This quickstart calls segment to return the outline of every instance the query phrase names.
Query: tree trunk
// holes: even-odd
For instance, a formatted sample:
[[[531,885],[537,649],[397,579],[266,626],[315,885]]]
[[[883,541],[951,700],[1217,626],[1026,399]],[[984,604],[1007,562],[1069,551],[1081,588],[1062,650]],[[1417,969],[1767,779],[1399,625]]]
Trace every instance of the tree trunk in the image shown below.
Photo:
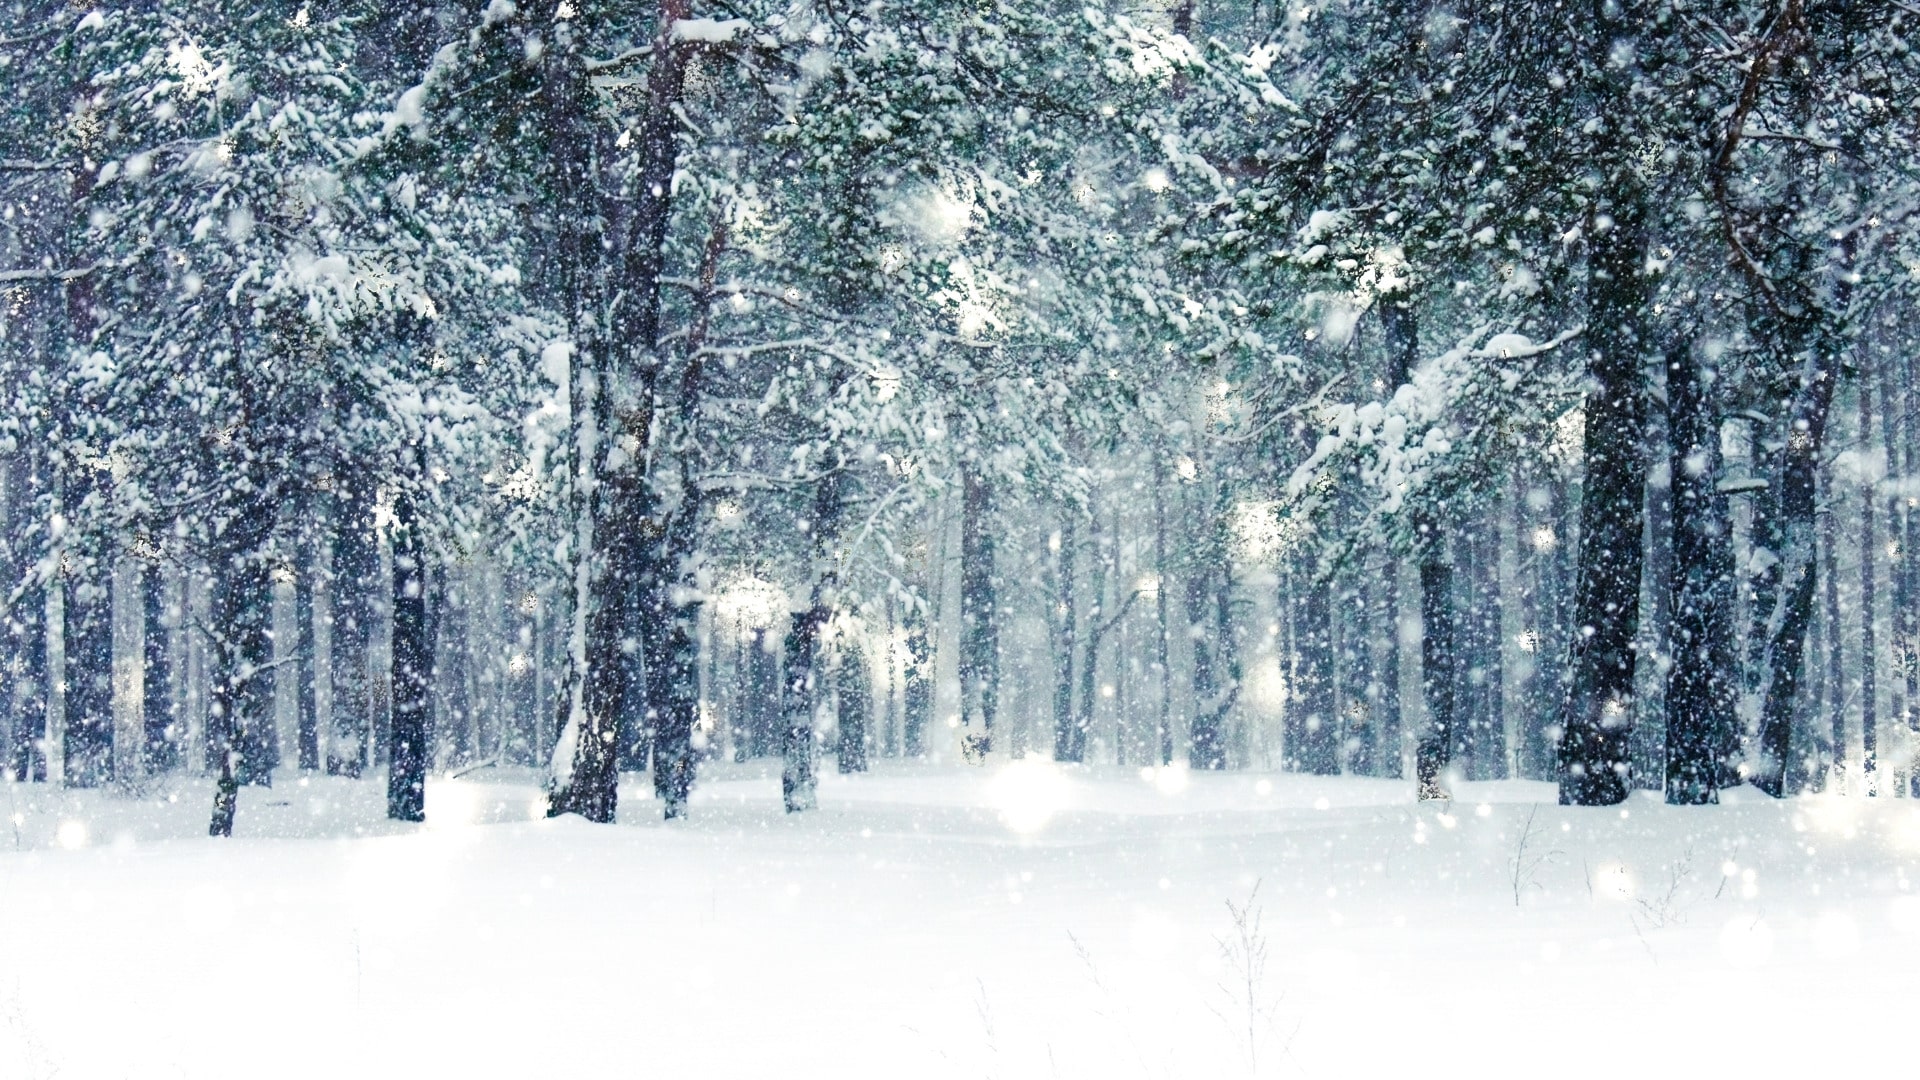
[[[317,664],[314,592],[318,562],[314,531],[307,522],[301,522],[302,538],[294,565],[295,609],[295,639],[292,645],[294,660],[292,665],[297,683],[297,703],[296,738],[298,767],[303,771],[319,770],[319,728],[316,697]]]
[[[1315,581],[1303,573],[1308,583],[1295,599],[1296,643],[1299,665],[1287,713],[1285,766],[1292,770],[1319,775],[1337,775],[1340,771],[1340,727],[1337,714],[1337,696],[1334,681],[1334,652],[1331,583]]]
[[[962,693],[963,757],[978,764],[993,748],[998,698],[1000,630],[995,591],[995,542],[992,532],[993,488],[977,463],[969,463],[963,470],[963,511],[961,557],[961,628],[960,677]]]
[[[919,604],[906,606],[903,617],[906,628],[905,684],[903,694],[903,747],[908,757],[922,757],[927,751],[926,734],[930,726],[933,700],[932,658],[925,612]]]
[[[99,787],[113,778],[112,609],[110,575],[100,564],[105,562],[76,552],[67,573],[64,638],[65,652],[64,747],[63,776],[66,787]]]
[[[332,571],[329,592],[332,622],[330,638],[331,706],[332,713],[327,766],[328,773],[358,778],[368,766],[373,725],[370,651],[374,620],[369,587],[378,577],[379,558],[371,502],[364,493],[346,490],[334,500]]]
[[[273,585],[266,542],[270,515],[257,511],[239,518],[229,533],[218,541],[225,550],[213,568],[210,603],[212,674],[210,679],[207,739],[216,772],[216,791],[209,833],[214,836],[231,836],[237,810],[239,786],[271,777],[266,763],[246,760],[262,748],[257,730],[271,722],[273,700],[268,666],[272,658],[269,614]]]
[[[1443,777],[1452,760],[1456,677],[1458,662],[1455,647],[1452,590],[1453,566],[1444,555],[1436,552],[1420,560],[1422,632],[1422,689],[1428,718],[1417,743],[1415,759],[1417,797],[1422,800],[1443,800],[1451,798]],[[1445,543],[1436,536],[1424,540],[1439,549]]]
[[[1173,762],[1173,734],[1171,717],[1172,695],[1172,678],[1170,658],[1169,567],[1167,552],[1167,518],[1164,493],[1167,482],[1165,450],[1157,447],[1155,452],[1154,503],[1155,527],[1154,549],[1156,582],[1154,599],[1155,611],[1154,660],[1159,687],[1156,724],[1156,763],[1165,767]]]
[[[392,820],[424,822],[424,794],[428,767],[427,722],[434,649],[428,630],[428,606],[425,551],[411,493],[402,492],[396,500],[393,548],[392,724],[387,791],[387,815]],[[448,583],[444,576],[441,586],[443,592]]]
[[[1644,272],[1647,247],[1645,195],[1632,180],[1616,175],[1616,190],[1595,209],[1588,252],[1588,371],[1583,450],[1585,465],[1574,608],[1574,634],[1569,657],[1572,679],[1564,712],[1559,761],[1559,801],[1564,805],[1613,805],[1626,799],[1630,785],[1635,656],[1643,559],[1642,362],[1646,339],[1641,325],[1651,294]]]
[[[812,537],[813,581],[807,609],[792,616],[786,654],[782,788],[785,810],[790,813],[814,809],[817,804],[816,715],[822,704],[823,691],[824,639],[838,599],[839,571],[839,534],[843,512],[842,471],[833,467],[815,483],[812,513],[808,527]]]
[[[841,635],[836,644],[838,669],[836,681],[838,705],[837,769],[842,774],[868,771],[870,731],[869,721],[872,705],[871,679],[865,651],[847,635]]]
[[[157,559],[148,559],[142,566],[141,588],[143,605],[142,682],[142,700],[143,767],[149,774],[172,768],[178,759],[175,750],[179,737],[175,690],[178,674],[174,668],[169,646],[171,633],[181,622],[181,612],[173,597],[173,587],[162,563]]]
[[[1079,634],[1076,580],[1077,530],[1078,514],[1073,506],[1067,505],[1063,513],[1055,565],[1058,619],[1055,645],[1052,711],[1055,725],[1055,759],[1064,762],[1081,762],[1084,732],[1078,730],[1078,719],[1073,708],[1074,690],[1073,674]]]
[[[1878,542],[1875,509],[1877,498],[1870,473],[1863,483],[1861,510],[1861,637],[1860,686],[1863,776],[1864,793],[1869,796],[1877,795],[1878,781],[1877,773],[1878,725],[1876,669],[1875,589],[1876,585],[1875,548]],[[1873,429],[1871,376],[1863,371],[1859,381],[1859,439],[1863,454],[1871,444]]]
[[[1719,491],[1720,439],[1711,389],[1718,372],[1703,372],[1691,340],[1677,342],[1668,349],[1667,376],[1672,552],[1671,574],[1667,582],[1671,620],[1668,647],[1671,657],[1665,696],[1665,800],[1673,805],[1717,804],[1719,780],[1725,770],[1724,749],[1735,723],[1733,612],[1733,554],[1726,496]]]

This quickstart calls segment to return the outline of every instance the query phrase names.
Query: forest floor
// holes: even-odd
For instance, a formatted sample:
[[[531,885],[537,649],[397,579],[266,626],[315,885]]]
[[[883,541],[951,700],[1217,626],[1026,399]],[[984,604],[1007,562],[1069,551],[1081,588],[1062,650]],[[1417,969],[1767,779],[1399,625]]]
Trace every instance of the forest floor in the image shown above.
[[[776,764],[709,767],[687,821],[663,825],[640,777],[625,778],[620,826],[544,820],[533,776],[490,769],[430,784],[426,826],[393,825],[381,818],[383,778],[290,780],[243,792],[235,839],[204,837],[209,784],[178,777],[141,796],[7,786],[0,840],[0,1078],[438,1077],[1088,1077],[1677,1075],[1745,1063],[1773,1074],[1831,1074],[1907,1064],[1920,985],[1920,895],[1908,875],[1920,850],[1920,801],[1819,796],[1777,803],[1743,789],[1715,808],[1672,809],[1643,794],[1614,809],[1559,808],[1545,783],[1461,784],[1452,804],[1414,804],[1409,783],[1246,773],[1198,775],[1021,763],[978,769],[881,761],[870,775],[823,777],[818,812],[781,814]]]

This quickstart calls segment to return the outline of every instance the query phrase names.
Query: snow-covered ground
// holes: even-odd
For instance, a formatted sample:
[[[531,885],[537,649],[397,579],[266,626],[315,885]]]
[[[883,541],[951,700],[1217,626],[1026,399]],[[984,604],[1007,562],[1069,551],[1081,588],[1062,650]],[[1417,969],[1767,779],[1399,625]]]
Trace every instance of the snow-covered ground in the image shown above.
[[[820,811],[792,818],[779,812],[777,774],[755,765],[709,768],[689,821],[663,826],[639,776],[627,780],[620,826],[542,820],[532,777],[488,771],[431,785],[427,826],[396,826],[381,819],[382,779],[292,781],[243,793],[236,839],[204,838],[207,785],[179,779],[143,798],[15,785],[0,793],[13,824],[0,833],[0,1077],[798,1077],[1671,1076],[1695,1066],[1810,1076],[1905,1065],[1920,988],[1920,903],[1907,872],[1920,848],[1920,803],[1828,797],[1776,803],[1744,790],[1717,808],[1675,809],[1638,796],[1623,809],[1561,809],[1543,783],[1465,784],[1452,805],[1415,805],[1408,784],[1344,778],[1057,768],[1032,762],[986,769],[882,762],[871,776],[823,778]]]

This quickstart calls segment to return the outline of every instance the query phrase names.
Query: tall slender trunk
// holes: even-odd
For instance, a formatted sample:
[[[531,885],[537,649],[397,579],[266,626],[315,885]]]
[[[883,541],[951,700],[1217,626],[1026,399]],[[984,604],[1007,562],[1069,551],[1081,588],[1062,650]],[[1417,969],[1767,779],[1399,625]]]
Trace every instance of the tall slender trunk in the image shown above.
[[[833,614],[839,583],[839,534],[844,509],[841,471],[837,466],[816,482],[809,528],[812,537],[813,579],[807,608],[791,616],[791,628],[786,647],[782,789],[784,806],[788,813],[808,811],[817,806],[816,717],[823,699],[824,638]]]
[[[1453,566],[1444,556],[1434,555],[1422,559],[1419,567],[1421,591],[1422,633],[1422,690],[1428,718],[1417,742],[1415,756],[1417,797],[1422,800],[1443,800],[1451,797],[1444,783],[1444,774],[1451,762],[1455,739],[1454,720],[1457,659],[1455,648],[1452,591]],[[1436,536],[1424,542],[1437,546],[1445,543]]]
[[[652,631],[646,638],[652,647],[647,650],[648,704],[651,717],[654,788],[668,820],[683,816],[697,766],[692,741],[699,710],[699,621],[703,598],[698,544],[705,502],[695,472],[701,435],[699,425],[705,389],[705,343],[708,335],[719,261],[727,249],[728,235],[724,217],[717,217],[711,228],[698,274],[699,285],[675,398],[670,411],[663,406],[654,410],[674,432],[673,456],[678,463],[678,501],[672,508],[658,508],[660,541],[644,581],[655,582],[653,593],[646,598]]]
[[[301,536],[293,566],[295,597],[293,659],[292,667],[297,684],[296,742],[298,767],[303,771],[316,771],[319,767],[319,719],[317,713],[316,686],[318,671],[315,637],[315,611],[314,592],[318,564],[316,534],[309,522],[300,523]]]
[[[1432,521],[1420,520],[1414,523],[1420,587],[1420,615],[1422,624],[1421,683],[1426,720],[1415,745],[1416,796],[1424,801],[1449,798],[1441,777],[1451,763],[1454,744],[1455,687],[1458,681],[1453,614],[1453,573],[1443,533]],[[1397,294],[1380,305],[1388,356],[1387,385],[1394,390],[1410,382],[1418,351],[1418,319],[1411,295]]]
[[[170,648],[172,631],[181,623],[181,614],[164,564],[157,559],[147,559],[141,566],[142,617],[144,629],[142,648],[142,703],[143,769],[151,774],[170,768],[176,763],[175,749],[179,739],[176,686],[179,674],[175,669]]]
[[[1818,518],[1817,537],[1821,561],[1819,575],[1823,595],[1822,640],[1826,665],[1824,676],[1827,708],[1827,731],[1821,734],[1829,749],[1818,782],[1839,791],[1844,789],[1847,765],[1845,658],[1843,615],[1839,593],[1838,550],[1838,494],[1829,470],[1823,473],[1819,486],[1828,512]]]
[[[271,723],[273,705],[269,667],[272,657],[269,615],[273,587],[270,554],[266,548],[269,515],[258,512],[241,516],[219,540],[221,555],[212,568],[209,644],[212,662],[207,723],[208,748],[216,770],[216,791],[209,835],[230,836],[234,827],[239,786],[271,777],[266,763],[247,758],[260,753],[259,729]]]
[[[428,628],[427,559],[412,495],[404,490],[395,499],[392,594],[393,614],[392,662],[393,710],[387,791],[387,817],[396,820],[423,822],[428,761],[428,723],[430,683],[434,650]],[[441,592],[448,586],[443,576]]]
[[[1612,805],[1626,799],[1630,785],[1635,663],[1643,557],[1643,420],[1642,363],[1646,340],[1642,322],[1651,297],[1646,271],[1647,235],[1645,192],[1619,171],[1613,192],[1594,210],[1588,256],[1588,373],[1583,448],[1585,466],[1570,661],[1572,679],[1563,716],[1559,761],[1559,802],[1568,805]]]
[[[373,725],[370,658],[374,616],[369,587],[377,578],[379,560],[371,500],[349,484],[334,501],[332,570],[329,590],[332,624],[330,637],[331,707],[332,713],[327,766],[328,773],[358,778],[368,766]]]
[[[76,553],[66,576],[64,643],[65,648],[64,751],[62,776],[67,787],[97,787],[113,779],[112,611],[110,574],[103,569],[104,557],[94,558]]]
[[[1164,494],[1167,481],[1165,451],[1157,447],[1154,456],[1154,504],[1155,526],[1154,549],[1156,582],[1154,599],[1155,611],[1154,659],[1159,690],[1156,721],[1156,763],[1163,766],[1172,764],[1173,734],[1171,718],[1172,694],[1172,678],[1170,658],[1169,567],[1167,552],[1167,517]]]
[[[993,487],[978,463],[970,463],[963,468],[963,516],[961,542],[961,626],[960,677],[963,701],[962,724],[967,730],[963,737],[963,755],[976,762],[992,751],[998,702],[1000,621],[995,592],[995,541],[993,535]]]
[[[661,294],[678,146],[678,113],[692,44],[676,38],[675,24],[688,16],[688,0],[662,0],[647,85],[648,106],[638,139],[639,159],[625,251],[618,267],[622,306],[604,341],[591,341],[596,314],[590,278],[603,253],[596,213],[602,202],[594,178],[593,92],[577,45],[559,41],[548,53],[549,74],[544,87],[552,144],[570,150],[557,163],[561,203],[573,209],[559,253],[565,265],[576,352],[575,424],[582,424],[578,463],[575,644],[570,711],[553,765],[548,814],[577,813],[593,821],[612,822],[617,804],[617,746],[629,683],[625,641],[635,638],[673,669],[657,676],[678,696],[689,631],[659,608],[665,580],[678,571],[644,535],[655,512],[651,479],[656,386],[661,368]],[[655,782],[669,816],[682,811],[690,754],[655,769]],[[656,759],[671,751],[658,741],[680,717],[656,716]]]
[[[1876,673],[1877,655],[1875,618],[1876,562],[1875,549],[1878,542],[1875,510],[1877,498],[1870,472],[1864,480],[1861,503],[1861,639],[1860,686],[1863,778],[1865,795],[1877,795],[1878,718]],[[1872,376],[1862,371],[1859,382],[1859,438],[1863,452],[1873,439]]]
[[[842,774],[868,771],[870,731],[869,720],[873,702],[872,685],[865,650],[848,635],[842,634],[836,642],[837,664],[836,682],[838,719],[837,768]]]
[[[1903,485],[1895,483],[1881,494],[1887,515],[1887,582],[1889,594],[1889,696],[1887,719],[1898,741],[1907,729],[1909,701],[1903,675],[1905,667],[1901,609],[1910,602],[1902,566],[1905,557]],[[1885,472],[1889,479],[1904,476],[1901,457],[1901,435],[1909,420],[1905,417],[1906,405],[1896,374],[1897,358],[1883,353],[1878,373],[1881,398],[1881,439],[1884,450]],[[1892,789],[1897,793],[1903,792],[1911,762],[1904,759],[1895,762]]]
[[[920,604],[911,604],[902,612],[905,625],[906,650],[902,713],[903,752],[910,757],[919,757],[927,753],[926,736],[930,726],[933,700],[932,655],[925,612]]]
[[[1334,775],[1340,773],[1340,729],[1334,673],[1334,647],[1331,591],[1332,582],[1313,581],[1310,573],[1301,573],[1308,585],[1295,596],[1296,635],[1295,649],[1300,661],[1287,714],[1284,764],[1290,769],[1320,775]]]
[[[1667,377],[1672,545],[1671,575],[1666,584],[1670,597],[1671,626],[1668,638],[1671,661],[1666,687],[1665,800],[1676,805],[1717,803],[1729,733],[1737,723],[1733,626],[1733,556],[1726,496],[1719,491],[1720,440],[1711,387],[1717,380],[1717,372],[1703,372],[1691,339],[1674,342],[1667,351]]]
[[[1077,730],[1078,719],[1073,708],[1074,692],[1073,670],[1079,643],[1079,618],[1076,573],[1076,560],[1078,545],[1078,512],[1070,503],[1064,509],[1060,530],[1057,535],[1058,550],[1055,556],[1056,624],[1052,710],[1055,729],[1055,759],[1066,762],[1081,762],[1084,733]]]
[[[1100,527],[1100,514],[1097,506],[1090,506],[1091,579],[1088,586],[1092,601],[1088,614],[1088,622],[1078,663],[1078,697],[1074,720],[1069,733],[1069,753],[1063,760],[1079,762],[1085,760],[1088,738],[1093,722],[1096,703],[1101,640],[1117,605],[1108,603],[1108,590],[1112,580],[1112,544]]]

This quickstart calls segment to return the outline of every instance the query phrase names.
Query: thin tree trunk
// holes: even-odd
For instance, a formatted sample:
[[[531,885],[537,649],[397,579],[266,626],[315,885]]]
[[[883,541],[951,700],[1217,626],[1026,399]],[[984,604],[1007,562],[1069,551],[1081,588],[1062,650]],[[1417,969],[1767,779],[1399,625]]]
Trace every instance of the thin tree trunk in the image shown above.
[[[809,526],[813,539],[813,581],[808,607],[792,616],[785,675],[782,793],[785,810],[790,813],[814,809],[817,804],[816,720],[823,698],[824,637],[838,599],[839,571],[837,546],[844,507],[841,470],[833,468],[815,484],[813,508]]]
[[[332,576],[329,589],[332,623],[330,639],[331,704],[332,712],[327,769],[332,774],[358,778],[368,766],[372,720],[372,700],[370,666],[373,616],[369,585],[377,578],[378,560],[371,503],[363,493],[347,491],[334,500]]]
[[[1422,559],[1420,566],[1422,624],[1422,688],[1428,718],[1416,746],[1416,775],[1417,797],[1422,800],[1444,800],[1451,797],[1443,778],[1452,758],[1457,657],[1455,649],[1452,597],[1452,564],[1438,554]],[[1433,536],[1426,542],[1439,546],[1445,542]]]
[[[1172,705],[1172,678],[1170,658],[1169,565],[1167,553],[1167,517],[1164,493],[1167,480],[1164,448],[1156,448],[1154,456],[1155,571],[1156,575],[1154,658],[1159,686],[1156,729],[1156,763],[1162,766],[1171,765],[1173,752]]]
[[[424,822],[424,798],[428,765],[427,724],[434,645],[428,630],[427,561],[412,495],[403,491],[396,500],[392,586],[393,620],[393,711],[387,791],[387,816],[393,820]],[[441,588],[444,592],[449,583],[443,575]]]
[[[847,635],[841,635],[836,645],[838,656],[837,686],[838,721],[837,770],[844,774],[868,771],[870,731],[869,722],[873,699],[871,679],[865,651]]]
[[[179,735],[175,688],[177,676],[169,646],[172,630],[181,622],[179,609],[173,599],[173,588],[162,562],[157,559],[143,560],[141,582],[144,631],[142,649],[142,698],[143,767],[150,775],[173,767],[177,756],[174,751]]]
[[[1863,482],[1861,509],[1861,608],[1860,685],[1863,782],[1866,796],[1876,795],[1878,786],[1877,768],[1878,724],[1876,670],[1877,658],[1875,618],[1875,548],[1878,542],[1875,509],[1877,498],[1870,472]],[[1872,441],[1873,426],[1871,377],[1863,372],[1859,381],[1859,436],[1863,454]]]
[[[992,534],[993,488],[978,463],[969,463],[963,470],[963,490],[960,675],[963,701],[962,722],[967,731],[963,738],[963,755],[970,761],[980,762],[992,750],[998,700],[1000,630],[995,591],[995,541]]]
[[[1074,709],[1074,665],[1079,646],[1079,619],[1076,571],[1078,540],[1078,513],[1071,504],[1064,507],[1060,531],[1056,534],[1058,550],[1055,556],[1055,579],[1057,602],[1052,709],[1055,731],[1055,760],[1066,762],[1081,762],[1084,733],[1076,731],[1079,721]]]

